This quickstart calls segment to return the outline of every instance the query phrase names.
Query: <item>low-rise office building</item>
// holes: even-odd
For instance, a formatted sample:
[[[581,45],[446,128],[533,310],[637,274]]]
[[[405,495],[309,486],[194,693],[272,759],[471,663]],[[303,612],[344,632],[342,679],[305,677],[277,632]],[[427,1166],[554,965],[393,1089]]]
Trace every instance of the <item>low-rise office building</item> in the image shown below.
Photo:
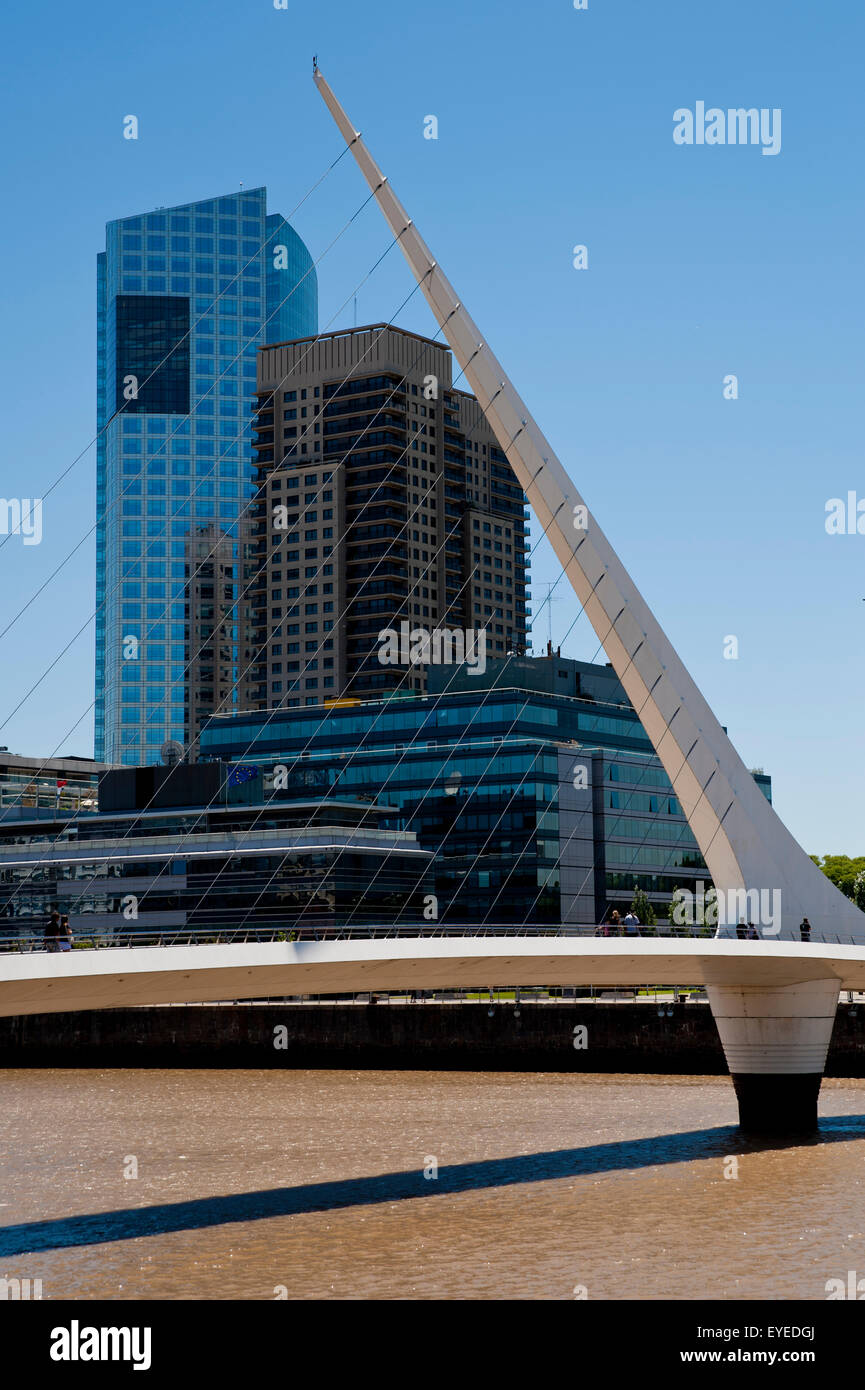
[[[420,848],[414,834],[383,827],[388,814],[351,793],[324,801],[316,796],[266,800],[260,779],[228,765],[178,766],[118,769],[102,777],[99,812],[0,822],[0,936],[39,934],[52,911],[69,915],[74,937],[96,938],[124,933],[212,933],[247,930],[251,936],[336,929],[351,921],[355,926],[421,923],[432,855]]]
[[[108,770],[110,765],[87,758],[71,756],[41,758],[11,754],[6,748],[0,748],[0,823],[22,817],[95,809],[97,804],[99,777]]]
[[[674,890],[712,881],[665,771],[611,667],[564,659],[552,652],[544,658],[518,657],[488,661],[485,673],[450,667],[428,667],[426,695],[295,709],[275,709],[210,721],[201,734],[201,758],[234,760],[255,769],[284,796],[314,795],[326,799],[362,793],[392,808],[390,825],[414,830],[423,849],[433,854],[437,920],[443,923],[482,922],[495,925],[600,923],[614,908],[627,909],[636,886],[644,890],[658,915],[665,915]],[[771,800],[771,780],[760,772],[755,779]]]

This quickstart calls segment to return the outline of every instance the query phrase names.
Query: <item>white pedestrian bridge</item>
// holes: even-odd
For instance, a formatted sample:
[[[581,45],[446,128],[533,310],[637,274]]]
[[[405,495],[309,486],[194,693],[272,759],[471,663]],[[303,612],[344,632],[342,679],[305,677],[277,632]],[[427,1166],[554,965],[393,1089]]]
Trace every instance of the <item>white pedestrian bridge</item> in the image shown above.
[[[796,986],[831,979],[838,990],[865,990],[865,945],[689,937],[603,937],[541,928],[515,933],[482,931],[340,935],[320,940],[278,941],[240,940],[209,944],[172,944],[168,933],[155,945],[123,945],[58,953],[41,950],[0,951],[0,1015],[117,1008],[138,1005],[386,991],[562,986],[634,986],[665,982],[685,986]]]
[[[0,1016],[176,1003],[345,994],[382,991],[670,984],[705,987],[739,1099],[741,1123],[748,1129],[783,1130],[814,1128],[817,1100],[840,990],[865,991],[865,945],[839,941],[742,940],[726,937],[600,937],[563,929],[534,928],[530,932],[480,931],[413,933],[395,931],[296,941],[234,940],[196,944],[123,945],[61,953],[15,949],[0,951]]]

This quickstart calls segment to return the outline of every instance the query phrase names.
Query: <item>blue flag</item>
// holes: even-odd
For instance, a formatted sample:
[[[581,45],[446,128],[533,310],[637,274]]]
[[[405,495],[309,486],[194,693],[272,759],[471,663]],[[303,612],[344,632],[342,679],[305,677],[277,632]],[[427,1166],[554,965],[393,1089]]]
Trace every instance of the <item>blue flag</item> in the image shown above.
[[[228,780],[228,787],[237,786],[249,781],[256,779],[259,775],[259,767],[250,765],[233,765],[229,773]]]

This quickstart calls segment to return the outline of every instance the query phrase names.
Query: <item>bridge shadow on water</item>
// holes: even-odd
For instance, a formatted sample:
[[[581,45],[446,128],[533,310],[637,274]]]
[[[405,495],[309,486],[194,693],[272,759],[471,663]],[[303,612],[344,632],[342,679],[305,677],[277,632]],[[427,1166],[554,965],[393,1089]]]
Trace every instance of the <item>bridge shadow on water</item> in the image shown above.
[[[102,1244],[153,1235],[205,1229],[222,1225],[440,1196],[695,1161],[865,1138],[865,1114],[821,1118],[819,1132],[809,1136],[750,1138],[731,1125],[556,1151],[548,1151],[441,1167],[437,1179],[425,1179],[421,1169],[266,1190],[24,1223],[0,1229],[0,1257]]]

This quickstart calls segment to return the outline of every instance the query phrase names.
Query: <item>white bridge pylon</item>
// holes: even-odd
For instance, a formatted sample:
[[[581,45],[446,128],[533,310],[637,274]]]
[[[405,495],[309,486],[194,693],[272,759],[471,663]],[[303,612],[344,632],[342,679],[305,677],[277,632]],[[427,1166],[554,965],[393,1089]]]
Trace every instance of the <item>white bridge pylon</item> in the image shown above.
[[[717,889],[726,896],[741,890],[780,894],[781,938],[798,939],[798,922],[809,917],[813,940],[854,937],[865,942],[865,915],[834,887],[790,834],[756,784],[549,443],[497,360],[316,65],[313,78],[375,198],[534,512],[667,773]]]

